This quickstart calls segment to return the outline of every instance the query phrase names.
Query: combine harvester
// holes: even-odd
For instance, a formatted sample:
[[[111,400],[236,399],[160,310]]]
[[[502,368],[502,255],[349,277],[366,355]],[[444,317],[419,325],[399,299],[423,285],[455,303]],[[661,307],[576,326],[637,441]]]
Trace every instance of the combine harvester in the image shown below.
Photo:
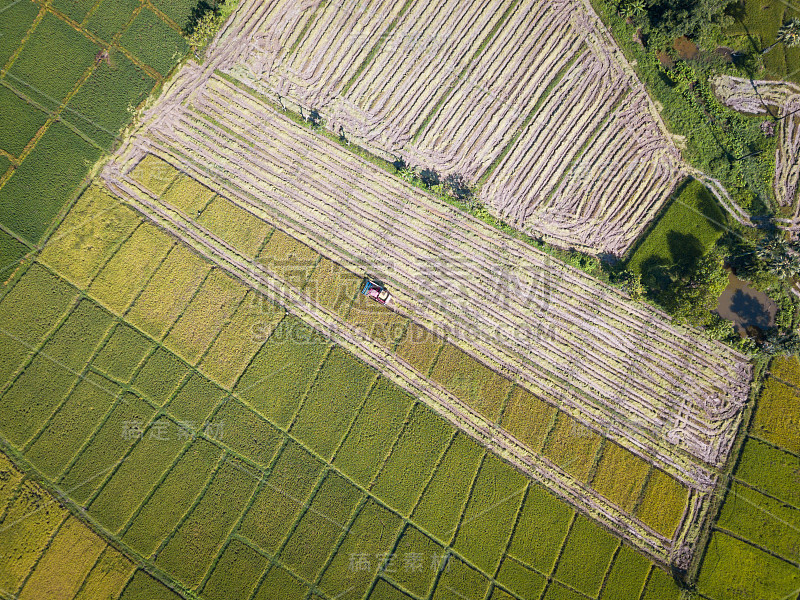
[[[388,304],[392,298],[389,292],[381,285],[365,277],[361,291],[362,294],[383,305]]]

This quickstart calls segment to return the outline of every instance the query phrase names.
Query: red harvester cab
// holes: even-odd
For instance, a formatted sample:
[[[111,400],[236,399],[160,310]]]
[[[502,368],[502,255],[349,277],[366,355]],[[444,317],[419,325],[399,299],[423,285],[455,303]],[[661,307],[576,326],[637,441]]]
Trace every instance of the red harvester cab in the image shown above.
[[[382,286],[374,282],[367,278],[365,278],[361,293],[381,304],[386,304],[391,297],[388,291]]]

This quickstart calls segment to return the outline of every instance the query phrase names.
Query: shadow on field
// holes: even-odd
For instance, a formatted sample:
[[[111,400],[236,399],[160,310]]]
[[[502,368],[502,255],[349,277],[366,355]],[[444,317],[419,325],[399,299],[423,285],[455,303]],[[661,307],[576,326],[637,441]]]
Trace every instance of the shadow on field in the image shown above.
[[[704,246],[696,236],[692,234],[686,234],[671,230],[667,235],[667,244],[672,260],[673,264],[677,265],[681,270],[689,270],[703,255],[705,251]]]

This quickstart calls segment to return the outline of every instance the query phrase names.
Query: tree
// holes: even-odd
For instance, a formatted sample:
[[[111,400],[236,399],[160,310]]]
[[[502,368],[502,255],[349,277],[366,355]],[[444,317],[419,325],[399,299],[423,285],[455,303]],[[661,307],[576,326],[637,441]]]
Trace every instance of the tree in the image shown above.
[[[789,48],[800,47],[800,19],[794,18],[783,24],[778,30],[775,42],[762,51],[762,54],[765,54],[778,44],[782,43]]]
[[[780,233],[772,233],[763,239],[756,247],[754,254],[756,259],[759,263],[760,268],[781,279],[785,280],[800,276],[800,249],[796,242],[791,243],[786,241]]]
[[[615,280],[625,292],[634,300],[640,300],[644,295],[645,289],[642,283],[641,275],[625,269],[615,277]]]
[[[417,175],[417,174],[413,167],[409,166],[406,166],[398,172],[399,177],[403,180],[409,183],[413,182]]]
[[[322,115],[315,108],[310,111],[309,115],[305,120],[314,128],[320,128],[323,124],[323,120]]]
[[[738,342],[741,338],[736,331],[732,322],[722,317],[716,313],[712,313],[705,329],[706,333],[713,339],[725,342],[732,343]]]
[[[718,300],[728,283],[728,276],[722,254],[715,248],[700,258],[684,275],[673,280],[667,300],[667,308],[679,319],[701,327],[710,323],[712,318],[711,311],[716,308]]]
[[[644,0],[626,0],[620,7],[620,14],[627,19],[632,19],[646,14],[647,10]]]
[[[444,181],[445,185],[449,189],[451,194],[458,199],[468,203],[471,203],[474,198],[474,192],[463,175],[454,173],[447,176]]]
[[[650,27],[663,33],[672,39],[682,36],[692,37],[703,30],[725,28],[733,23],[733,18],[726,14],[726,9],[737,0],[647,0],[647,11],[648,23]]]
[[[438,172],[434,169],[426,169],[421,170],[420,179],[424,185],[430,188],[435,186],[440,183],[440,178]]]
[[[800,335],[796,332],[789,332],[787,335],[774,330],[766,337],[762,345],[762,350],[769,355],[791,355],[800,353]]]

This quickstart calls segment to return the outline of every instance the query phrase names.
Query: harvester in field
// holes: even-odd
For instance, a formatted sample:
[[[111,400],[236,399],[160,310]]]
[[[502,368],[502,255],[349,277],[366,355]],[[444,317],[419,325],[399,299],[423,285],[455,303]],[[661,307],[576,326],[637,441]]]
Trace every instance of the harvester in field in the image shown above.
[[[361,293],[366,296],[379,303],[385,305],[391,298],[390,293],[381,285],[367,278],[365,278],[362,286]]]

